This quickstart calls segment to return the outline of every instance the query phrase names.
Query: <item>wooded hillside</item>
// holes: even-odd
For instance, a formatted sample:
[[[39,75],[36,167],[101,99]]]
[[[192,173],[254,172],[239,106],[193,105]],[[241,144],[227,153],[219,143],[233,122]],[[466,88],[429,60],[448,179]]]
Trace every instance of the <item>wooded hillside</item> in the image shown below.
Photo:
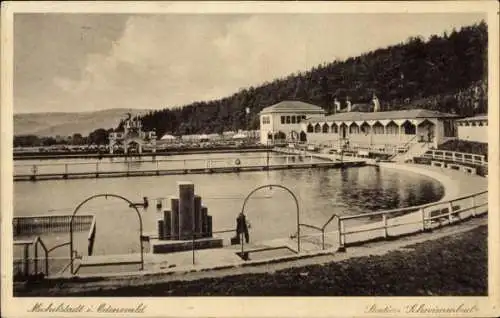
[[[446,34],[432,36],[427,42],[418,37],[411,37],[404,43],[369,52],[360,56],[317,66],[309,71],[288,76],[257,87],[250,87],[220,100],[193,103],[185,106],[151,112],[142,117],[145,129],[156,129],[158,136],[168,133],[177,134],[205,133],[220,132],[224,130],[250,129],[258,129],[259,125],[258,112],[263,108],[285,100],[299,100],[321,106],[330,112],[335,96],[344,104],[347,95],[353,103],[370,101],[373,93],[378,96],[383,110],[394,110],[408,108],[425,108],[455,113],[466,116],[487,112],[487,25],[484,22]],[[247,117],[245,107],[250,107],[251,113]]]

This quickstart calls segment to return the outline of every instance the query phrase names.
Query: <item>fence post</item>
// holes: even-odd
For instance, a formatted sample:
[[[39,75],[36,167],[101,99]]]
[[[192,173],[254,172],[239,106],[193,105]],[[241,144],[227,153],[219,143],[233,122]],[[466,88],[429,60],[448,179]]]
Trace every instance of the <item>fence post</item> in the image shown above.
[[[28,246],[26,243],[24,246],[24,273],[26,277],[29,275],[29,251]]]
[[[68,165],[66,162],[65,167],[65,174],[67,177],[68,173]]]
[[[452,217],[453,209],[452,201],[450,201],[449,204],[448,211],[448,215],[449,223],[451,224],[453,220],[453,215]]]
[[[475,197],[476,196],[472,196],[471,199],[471,204],[472,202],[471,209],[472,207],[471,212],[472,216],[475,217],[476,215]]]
[[[99,162],[96,162],[96,177],[98,175],[99,171]]]
[[[338,251],[343,252],[345,251],[345,236],[343,239],[343,223],[340,217],[337,217],[337,222],[338,230],[339,236],[338,234],[339,246]]]
[[[36,242],[34,245],[34,273],[35,275],[38,274],[38,241],[34,241]]]
[[[322,250],[326,249],[325,248],[325,231],[326,230],[322,229]]]
[[[425,223],[425,212],[423,208],[420,208],[419,210],[421,215],[422,225],[422,231],[424,232],[426,230]]]
[[[387,223],[387,216],[388,215],[384,214],[383,213],[382,218],[384,229],[384,238],[385,240],[388,236]]]
[[[156,171],[158,175],[159,172],[159,161],[158,160],[154,161],[156,162]]]

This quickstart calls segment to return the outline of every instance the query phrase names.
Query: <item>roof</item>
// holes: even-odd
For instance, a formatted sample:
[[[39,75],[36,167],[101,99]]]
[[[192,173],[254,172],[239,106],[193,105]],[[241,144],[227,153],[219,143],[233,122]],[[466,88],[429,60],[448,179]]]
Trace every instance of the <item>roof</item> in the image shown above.
[[[350,121],[373,120],[380,120],[403,119],[430,118],[453,118],[460,117],[457,115],[430,110],[420,109],[414,109],[410,110],[389,111],[373,112],[349,112],[339,113],[325,117],[325,121]]]
[[[457,120],[460,121],[481,121],[488,120],[488,115],[486,114],[480,114],[482,115],[477,115],[473,117],[469,117]]]
[[[168,134],[164,134],[166,135],[162,136],[160,140],[176,139],[176,137],[172,135]]]
[[[373,106],[374,105],[365,103],[366,104],[360,103],[356,103],[358,104],[352,104],[351,107],[351,111],[353,111],[368,112],[373,110]]]
[[[326,112],[321,107],[311,104],[299,101],[284,101],[265,108],[260,112],[261,114],[270,113],[288,113],[292,112],[313,113],[319,113],[323,114]]]

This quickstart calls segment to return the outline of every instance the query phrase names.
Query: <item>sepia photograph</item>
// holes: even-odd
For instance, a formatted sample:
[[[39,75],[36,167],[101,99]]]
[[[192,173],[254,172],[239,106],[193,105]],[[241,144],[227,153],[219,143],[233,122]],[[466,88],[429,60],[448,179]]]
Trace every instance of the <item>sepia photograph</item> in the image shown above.
[[[2,312],[10,316],[90,315],[197,316],[471,316],[493,317],[500,314],[498,292],[498,121],[498,2],[492,1],[429,3],[360,3],[243,2],[111,2],[49,3],[6,2],[2,6]]]

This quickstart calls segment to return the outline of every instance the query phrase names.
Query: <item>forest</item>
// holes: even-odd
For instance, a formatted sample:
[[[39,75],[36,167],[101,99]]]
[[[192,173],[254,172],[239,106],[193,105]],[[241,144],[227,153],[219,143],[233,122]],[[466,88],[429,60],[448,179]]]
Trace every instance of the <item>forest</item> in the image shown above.
[[[258,113],[264,108],[284,100],[299,100],[323,107],[328,112],[332,111],[334,97],[344,104],[347,96],[355,103],[365,103],[370,101],[373,94],[378,96],[383,110],[393,110],[413,108],[425,108],[467,116],[487,112],[487,25],[483,20],[481,23],[455,30],[449,34],[433,35],[426,41],[419,37],[412,37],[403,43],[365,53],[359,56],[320,65],[306,72],[295,74],[255,87],[249,87],[225,98],[206,102],[202,101],[179,107],[168,108],[148,113],[142,117],[145,129],[156,129],[158,137],[168,133],[172,134],[215,133],[228,130],[247,129],[258,129],[259,125]],[[245,114],[245,107],[250,107],[250,115]]]

